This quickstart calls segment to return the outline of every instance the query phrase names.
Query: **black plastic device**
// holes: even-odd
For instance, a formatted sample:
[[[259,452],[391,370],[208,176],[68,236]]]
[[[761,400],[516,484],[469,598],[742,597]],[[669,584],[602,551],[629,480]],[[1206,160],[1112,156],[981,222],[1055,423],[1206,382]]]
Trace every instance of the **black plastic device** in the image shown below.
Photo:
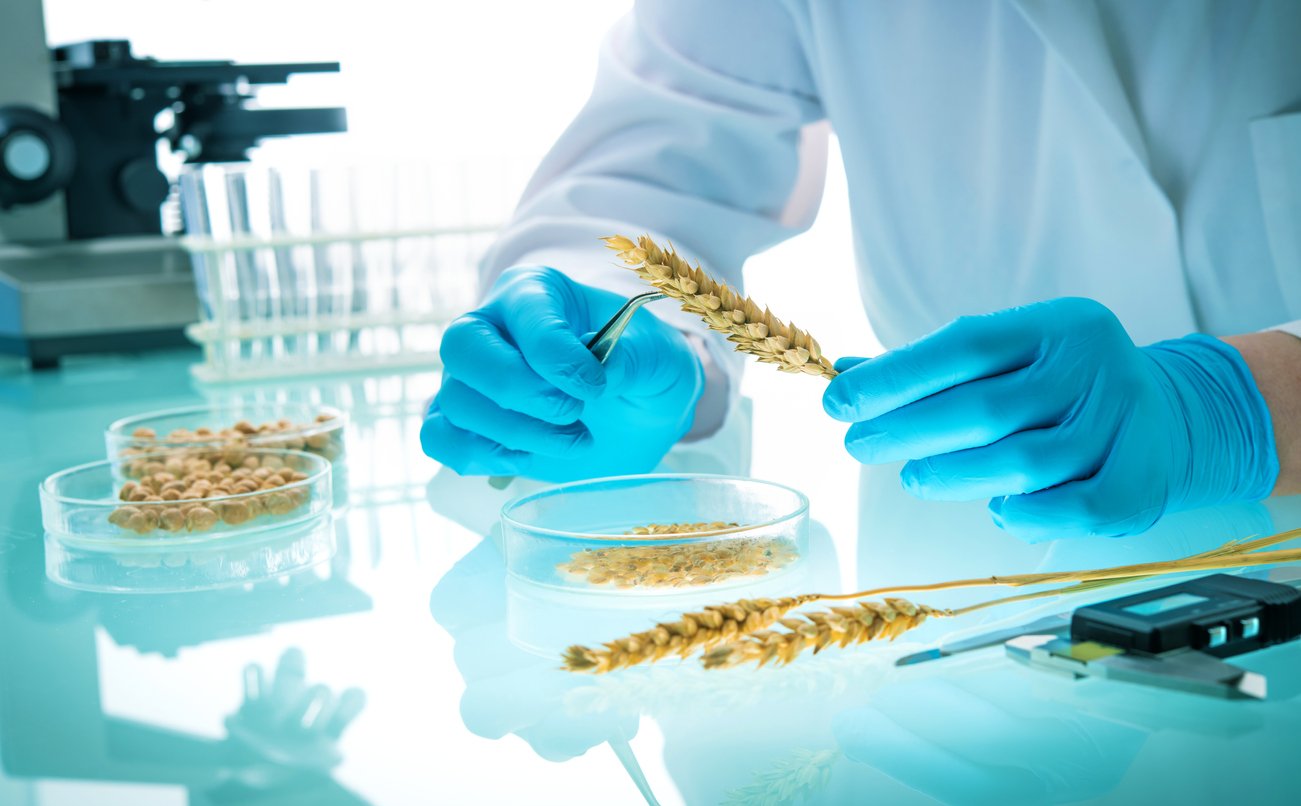
[[[1285,584],[1221,574],[1217,574],[1080,608],[1071,617],[1071,639],[1076,642],[1092,641],[1126,650],[1156,655],[1190,648],[1217,657],[1228,657],[1301,637],[1301,590]]]

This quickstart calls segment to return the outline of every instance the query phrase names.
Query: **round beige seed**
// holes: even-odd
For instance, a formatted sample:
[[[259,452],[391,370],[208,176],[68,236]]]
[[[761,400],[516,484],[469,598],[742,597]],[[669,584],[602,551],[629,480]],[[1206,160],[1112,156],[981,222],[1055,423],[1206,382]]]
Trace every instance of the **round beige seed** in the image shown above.
[[[231,525],[238,525],[247,522],[253,515],[247,503],[243,501],[229,501],[222,505],[220,514],[223,521]]]
[[[161,527],[168,531],[178,531],[185,526],[186,520],[185,514],[178,508],[169,508],[162,511],[159,519]]]
[[[207,507],[201,506],[196,506],[187,513],[187,519],[186,524],[188,529],[192,531],[202,531],[210,529],[218,523],[219,517],[216,512]]]

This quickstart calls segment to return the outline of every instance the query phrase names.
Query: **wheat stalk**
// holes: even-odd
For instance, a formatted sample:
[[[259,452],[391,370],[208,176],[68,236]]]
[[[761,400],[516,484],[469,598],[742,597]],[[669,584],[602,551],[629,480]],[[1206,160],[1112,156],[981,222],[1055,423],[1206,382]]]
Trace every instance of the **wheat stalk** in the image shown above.
[[[1066,582],[1084,583],[1127,580],[1195,571],[1220,570],[1301,561],[1301,549],[1247,552],[1243,549],[1231,549],[1224,553],[1211,553],[1180,559],[1078,571],[1054,572],[986,577],[927,584],[896,586],[847,594],[823,595],[816,597],[823,600],[842,600],[878,595],[889,592],[946,590],[966,587],[989,586],[1004,586],[1015,587]],[[1301,537],[1301,529],[1291,531],[1289,539]]]
[[[793,609],[816,599],[815,594],[796,597],[745,599],[726,604],[708,606],[703,611],[687,613],[676,621],[659,623],[650,629],[605,643],[601,649],[578,645],[570,646],[563,655],[564,668],[569,671],[599,674],[647,662],[654,662],[670,655],[686,657],[698,650],[705,649],[738,636],[766,628]]]
[[[1178,560],[1120,566],[1107,569],[986,578],[985,584],[1019,586],[1051,582],[1074,581],[1067,587],[991,600],[952,610],[935,608],[896,598],[886,598],[884,602],[859,601],[852,607],[836,607],[777,620],[786,631],[758,630],[718,645],[701,656],[705,669],[727,668],[753,662],[761,666],[774,662],[783,666],[811,648],[815,654],[832,645],[843,647],[880,639],[890,640],[922,624],[929,617],[952,617],[995,606],[1049,596],[1074,594],[1133,580],[1179,572],[1209,570],[1301,560],[1301,550],[1267,551],[1258,550],[1301,536],[1301,530],[1293,530],[1249,541],[1232,540],[1212,550]],[[968,586],[977,580],[962,580],[910,588],[936,590]],[[824,600],[862,597],[874,593],[865,591],[852,594],[819,597]]]
[[[625,236],[615,235],[603,239],[607,247],[615,251],[626,265],[662,293],[680,302],[682,310],[700,317],[709,328],[727,335],[737,351],[756,356],[760,362],[776,365],[781,371],[821,376],[829,380],[837,375],[832,362],[824,356],[818,342],[805,331],[774,316],[766,307],[762,309],[749,298],[741,295],[725,284],[714,280],[698,266],[693,267],[670,246],[667,250],[660,247],[647,235],[640,236],[635,242]]]
[[[784,666],[810,648],[815,654],[833,645],[841,648],[870,641],[884,639],[890,640],[920,625],[929,617],[945,617],[955,615],[954,611],[915,604],[905,599],[887,598],[883,602],[859,601],[853,606],[839,606],[780,619],[779,623],[786,631],[762,630],[752,632],[720,645],[704,653],[702,663],[706,669],[728,668],[754,661],[761,667],[773,661]]]

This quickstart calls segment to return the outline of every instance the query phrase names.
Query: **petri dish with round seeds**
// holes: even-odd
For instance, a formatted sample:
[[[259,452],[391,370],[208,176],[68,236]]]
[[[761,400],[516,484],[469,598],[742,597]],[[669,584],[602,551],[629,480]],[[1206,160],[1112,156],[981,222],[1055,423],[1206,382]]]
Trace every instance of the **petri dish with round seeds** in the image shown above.
[[[120,419],[109,425],[104,434],[108,460],[132,461],[139,465],[143,454],[165,452],[182,457],[211,457],[224,451],[234,453],[249,448],[292,450],[315,454],[331,462],[336,509],[346,506],[347,488],[345,445],[346,415],[334,407],[297,403],[249,403],[218,406],[193,406],[149,412]]]
[[[184,451],[219,447],[231,444],[263,448],[298,450],[317,454],[330,461],[338,461],[343,454],[346,417],[340,410],[327,406],[313,406],[305,404],[251,404],[219,407],[195,406],[155,411],[123,418],[111,423],[105,433],[107,458],[116,459],[167,450]]]
[[[56,583],[85,590],[125,592],[172,592],[246,583],[310,566],[333,553],[331,463],[318,455],[301,451],[244,447],[234,453],[227,448],[201,456],[168,450],[79,465],[46,477],[40,488],[48,577]]]
[[[593,593],[678,594],[694,590],[742,586],[795,570],[808,551],[808,500],[800,491],[775,483],[749,478],[693,474],[666,474],[605,478],[558,485],[511,501],[502,509],[501,520],[507,571],[513,577],[535,585]]]

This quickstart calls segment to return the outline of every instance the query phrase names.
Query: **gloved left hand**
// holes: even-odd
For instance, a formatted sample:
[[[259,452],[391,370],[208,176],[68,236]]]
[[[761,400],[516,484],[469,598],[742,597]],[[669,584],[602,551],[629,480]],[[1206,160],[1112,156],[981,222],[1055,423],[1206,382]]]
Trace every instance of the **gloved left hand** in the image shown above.
[[[901,474],[905,489],[927,500],[989,499],[995,523],[1029,541],[1068,536],[1136,534],[1148,528],[1165,512],[1227,501],[1265,498],[1280,472],[1269,412],[1241,355],[1229,344],[1201,334],[1136,348],[1113,313],[1095,300],[1066,298],[955,321],[914,343],[871,360],[842,359],[824,397],[824,409],[836,419],[853,423],[845,440],[850,453],[865,464],[909,459]]]
[[[455,320],[444,335],[440,350],[445,370],[442,385],[428,411],[420,433],[424,452],[463,475],[524,475],[549,481],[649,472],[689,429],[704,385],[701,361],[683,334],[645,310],[638,311],[604,365],[583,346],[626,300],[611,292],[575,282],[558,270],[543,267],[516,267],[501,274],[481,308]]]

